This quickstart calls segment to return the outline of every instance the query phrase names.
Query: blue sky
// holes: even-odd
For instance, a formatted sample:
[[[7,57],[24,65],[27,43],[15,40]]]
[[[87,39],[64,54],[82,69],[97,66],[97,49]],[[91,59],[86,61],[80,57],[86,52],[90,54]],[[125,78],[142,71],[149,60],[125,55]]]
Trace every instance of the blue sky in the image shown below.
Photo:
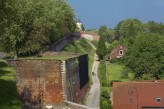
[[[121,21],[128,18],[136,18],[143,22],[144,23],[148,21],[153,20],[157,22],[163,22],[164,24],[164,0],[66,0],[72,7],[74,10],[76,14],[80,19],[84,25],[85,28],[88,29],[98,29],[101,25],[105,25],[111,28],[113,28]]]

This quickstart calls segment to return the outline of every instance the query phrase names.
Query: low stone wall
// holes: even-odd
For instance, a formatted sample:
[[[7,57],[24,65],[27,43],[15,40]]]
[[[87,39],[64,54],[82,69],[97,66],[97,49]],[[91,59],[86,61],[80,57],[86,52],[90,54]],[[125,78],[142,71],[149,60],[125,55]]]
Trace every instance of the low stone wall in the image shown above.
[[[91,32],[82,32],[81,37],[85,38],[91,41],[99,41],[100,36],[98,34]]]
[[[65,101],[66,105],[70,107],[70,108],[77,109],[93,109],[95,108],[90,108],[86,106],[72,102],[68,101]]]
[[[70,34],[61,39],[46,49],[45,52],[47,51],[51,51],[58,52],[62,50],[65,46],[66,45],[71,42],[75,42],[77,40],[81,37],[81,33],[73,33],[75,34]]]

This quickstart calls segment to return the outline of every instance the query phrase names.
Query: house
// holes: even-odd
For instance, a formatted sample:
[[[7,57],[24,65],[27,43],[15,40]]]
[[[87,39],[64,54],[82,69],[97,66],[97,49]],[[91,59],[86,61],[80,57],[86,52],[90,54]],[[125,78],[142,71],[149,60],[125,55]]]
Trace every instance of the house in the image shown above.
[[[114,82],[113,85],[113,89],[112,87],[113,94],[112,99],[113,109],[164,109],[164,81],[135,81],[131,82]]]
[[[127,48],[125,46],[121,45],[118,46],[112,50],[108,58],[110,61],[114,58],[120,58],[124,56],[126,51],[127,51]]]
[[[83,30],[82,25],[83,27],[82,21],[81,23],[80,19],[77,19],[76,25],[79,32],[82,32]]]
[[[69,53],[55,52],[45,52],[42,57],[27,58],[21,59],[12,60],[8,60],[11,66],[13,66],[16,72],[15,78],[16,82],[17,89],[21,100],[24,105],[27,105],[32,107],[35,106],[57,105],[65,104],[63,103],[67,101],[78,103],[81,101],[87,92],[89,83],[88,68],[88,55],[86,54]]]

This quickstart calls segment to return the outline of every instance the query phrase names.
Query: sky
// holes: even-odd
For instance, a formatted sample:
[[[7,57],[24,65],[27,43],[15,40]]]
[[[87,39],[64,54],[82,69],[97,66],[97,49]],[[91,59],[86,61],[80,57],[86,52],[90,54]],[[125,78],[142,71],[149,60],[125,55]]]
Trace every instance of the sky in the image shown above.
[[[164,23],[164,0],[66,0],[71,6],[73,8],[76,15],[81,21],[86,29],[98,29],[100,26],[105,25],[110,28],[112,28],[116,27],[119,22],[126,19],[131,18],[136,18],[140,20],[141,22],[145,23],[151,20],[153,20],[159,23],[162,22]]]

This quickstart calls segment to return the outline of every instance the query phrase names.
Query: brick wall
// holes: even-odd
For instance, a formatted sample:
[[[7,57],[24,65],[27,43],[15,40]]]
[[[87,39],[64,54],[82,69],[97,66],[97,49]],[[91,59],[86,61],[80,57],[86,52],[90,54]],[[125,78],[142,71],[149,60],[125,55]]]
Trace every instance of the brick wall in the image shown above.
[[[80,63],[81,63],[79,59],[81,56],[80,56],[76,54],[77,57],[73,57],[66,60],[38,59],[27,59],[9,60],[10,66],[11,64],[14,68],[16,72],[15,77],[17,88],[20,95],[21,101],[25,104],[31,106],[44,106],[48,104],[52,104],[55,105],[59,104],[63,104],[65,100],[75,102],[77,103],[83,99],[88,90],[88,80],[84,82],[86,83],[81,87],[80,81],[84,79],[88,78],[87,77],[83,77],[81,78],[79,73],[84,73],[88,76],[88,71],[84,72],[85,67],[87,67],[86,69],[88,69],[87,65],[81,69],[80,68]],[[83,59],[83,60],[87,61],[87,55],[82,55]]]
[[[9,62],[11,63],[11,64],[16,70],[16,82],[18,91],[20,95],[21,100],[23,103],[23,104],[35,106],[47,104],[59,104],[63,102],[62,80],[61,75],[61,65],[60,67],[61,61],[53,60],[13,60]]]
[[[70,101],[78,103],[79,102],[83,99],[88,90],[88,80],[87,82],[81,89],[80,86],[80,74],[79,74],[81,69],[79,68],[80,66],[79,67],[79,62],[78,58],[71,58],[73,59],[66,60],[66,85],[67,93],[66,91],[67,97],[67,101]],[[80,73],[84,73],[86,72],[82,72]],[[86,78],[87,80],[87,77]]]
[[[15,76],[17,88],[22,102],[24,105],[33,106],[44,106],[48,104],[54,105],[63,104],[65,100],[75,102],[77,103],[82,100],[87,92],[88,88],[88,82],[84,82],[86,83],[81,88],[80,85],[80,76],[79,72],[83,73],[85,73],[80,71],[79,61],[79,57],[77,54],[77,57],[73,57],[66,60],[61,60],[41,59],[27,59],[9,60],[9,63],[13,66],[16,71],[16,75]],[[86,57],[87,59],[87,55],[85,55],[84,58]],[[84,72],[87,73],[89,72]]]

